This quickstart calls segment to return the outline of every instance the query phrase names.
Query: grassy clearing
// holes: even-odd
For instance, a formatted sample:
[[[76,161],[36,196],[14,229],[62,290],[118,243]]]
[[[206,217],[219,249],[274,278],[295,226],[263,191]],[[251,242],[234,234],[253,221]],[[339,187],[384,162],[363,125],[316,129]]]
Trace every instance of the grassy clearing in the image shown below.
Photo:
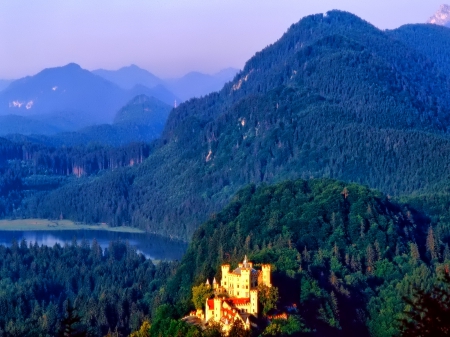
[[[99,224],[89,225],[76,223],[69,220],[57,220],[35,219],[20,219],[16,220],[0,220],[0,230],[7,231],[35,231],[58,230],[103,230],[116,232],[133,233],[143,233],[145,232],[136,228],[120,226],[122,227],[110,227],[105,224]]]

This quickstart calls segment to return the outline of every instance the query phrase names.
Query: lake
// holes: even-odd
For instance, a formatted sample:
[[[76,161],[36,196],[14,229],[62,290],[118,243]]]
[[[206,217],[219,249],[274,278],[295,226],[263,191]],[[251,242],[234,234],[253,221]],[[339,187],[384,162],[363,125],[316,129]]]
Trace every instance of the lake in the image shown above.
[[[20,242],[24,238],[28,244],[36,242],[40,245],[52,246],[57,243],[61,245],[71,244],[75,238],[79,244],[83,240],[90,242],[95,238],[102,248],[107,248],[110,242],[118,240],[126,241],[138,251],[145,255],[148,258],[155,260],[180,260],[187,248],[187,243],[152,234],[142,233],[133,233],[115,232],[103,230],[72,230],[66,231],[56,230],[20,231],[0,230],[0,245],[10,246],[13,240]]]

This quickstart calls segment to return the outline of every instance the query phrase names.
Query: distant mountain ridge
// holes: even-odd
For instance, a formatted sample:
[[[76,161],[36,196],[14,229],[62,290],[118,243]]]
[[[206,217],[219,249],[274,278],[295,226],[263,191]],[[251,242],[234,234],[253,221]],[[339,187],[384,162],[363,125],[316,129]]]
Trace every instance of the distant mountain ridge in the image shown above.
[[[0,92],[0,115],[16,115],[29,118],[26,124],[30,127],[22,127],[21,132],[25,134],[38,133],[47,134],[52,128],[56,132],[72,130],[96,124],[111,123],[118,109],[135,96],[142,94],[152,96],[171,105],[178,98],[169,91],[163,87],[158,85],[152,88],[148,88],[142,85],[135,85],[128,90],[123,89],[113,83],[82,68],[76,64],[72,63],[66,66],[46,69],[33,76],[29,76],[12,82],[8,87]],[[47,125],[41,132],[29,121],[36,120]],[[53,120],[60,120],[55,124]],[[16,131],[12,124],[12,131]]]
[[[442,4],[439,9],[427,22],[428,23],[439,25],[443,26],[450,27],[450,6],[446,4]]]
[[[180,78],[164,79],[159,78],[146,70],[134,65],[127,66],[116,70],[109,70],[99,69],[92,72],[108,80],[125,89],[130,89],[137,85],[143,85],[149,88],[162,87],[166,88],[172,92],[178,97],[177,101],[180,103],[191,98],[204,96],[212,92],[220,90],[225,83],[232,80],[239,70],[234,68],[227,68],[222,70],[215,74],[211,75],[193,71],[185,75]]]
[[[139,84],[147,87],[152,88],[158,85],[164,85],[164,81],[159,78],[151,73],[133,64],[132,65],[115,70],[110,70],[100,69],[94,70],[91,72],[106,79],[125,89],[131,89],[135,86]]]

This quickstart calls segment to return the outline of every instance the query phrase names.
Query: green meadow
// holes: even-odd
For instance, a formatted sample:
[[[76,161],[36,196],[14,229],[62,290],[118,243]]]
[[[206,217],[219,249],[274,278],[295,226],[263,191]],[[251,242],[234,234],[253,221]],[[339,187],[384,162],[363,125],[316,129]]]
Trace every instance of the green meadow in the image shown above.
[[[36,219],[19,219],[15,220],[0,220],[0,231],[35,231],[58,230],[103,230],[115,232],[134,233],[143,233],[145,232],[136,228],[122,226],[118,227],[111,227],[106,224],[84,224],[78,223],[68,220],[58,220]]]

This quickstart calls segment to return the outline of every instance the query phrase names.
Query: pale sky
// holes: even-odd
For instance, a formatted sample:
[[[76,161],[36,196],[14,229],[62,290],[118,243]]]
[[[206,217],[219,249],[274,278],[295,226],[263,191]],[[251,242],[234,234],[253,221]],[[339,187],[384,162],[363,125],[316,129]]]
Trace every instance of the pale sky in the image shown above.
[[[119,0],[0,0],[0,79],[12,79],[34,74],[45,68],[59,66],[74,62],[89,70],[100,68],[115,69],[132,64],[136,64],[163,78],[180,76],[194,70],[212,74],[226,67],[242,68],[246,61],[258,51],[277,40],[291,25],[307,15],[338,9],[352,12],[382,29],[395,28],[407,23],[424,23],[439,7],[443,0]]]

